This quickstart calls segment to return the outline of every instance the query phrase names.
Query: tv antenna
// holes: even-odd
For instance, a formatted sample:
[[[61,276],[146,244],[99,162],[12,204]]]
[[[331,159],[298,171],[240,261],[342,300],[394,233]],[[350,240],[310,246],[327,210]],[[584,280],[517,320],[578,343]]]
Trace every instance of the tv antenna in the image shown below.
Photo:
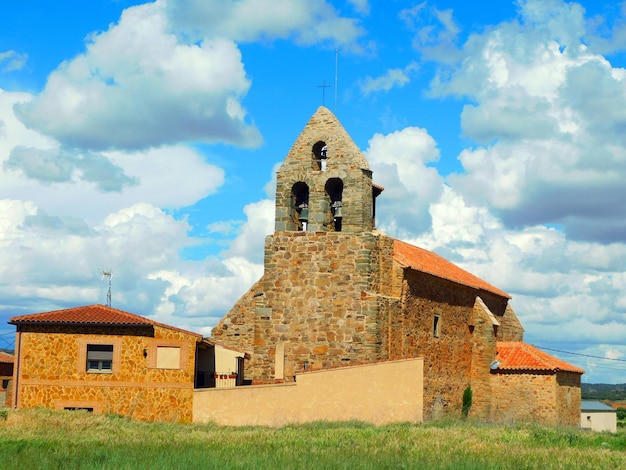
[[[338,49],[336,49],[335,52],[335,77],[334,98],[334,112],[336,115],[337,109],[337,101],[338,81]]]
[[[104,280],[108,278],[108,282],[107,301],[106,305],[110,308],[111,306],[111,299],[112,295],[111,290],[112,281],[111,281],[113,273],[112,274],[112,269],[108,268],[100,268],[99,271],[101,274],[101,280]]]

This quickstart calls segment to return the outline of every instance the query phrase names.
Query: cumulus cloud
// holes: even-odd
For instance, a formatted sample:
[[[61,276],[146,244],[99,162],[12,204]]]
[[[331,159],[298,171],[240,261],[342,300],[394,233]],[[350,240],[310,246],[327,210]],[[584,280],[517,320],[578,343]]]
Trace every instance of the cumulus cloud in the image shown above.
[[[460,57],[459,52],[456,46],[460,30],[453,18],[453,10],[440,10],[424,1],[401,11],[399,16],[409,30],[414,33],[413,46],[424,58],[444,62],[452,62]]]
[[[365,32],[356,19],[342,17],[332,5],[323,0],[192,0],[187,2],[168,2],[167,7],[168,15],[174,28],[185,32],[194,31],[197,38],[225,38],[238,42],[249,42],[261,40],[290,39],[298,44],[307,46],[319,43],[326,43],[333,47],[340,47],[344,50],[359,51],[358,40]],[[366,5],[364,1],[354,2],[361,12]]]
[[[11,285],[0,286],[0,295],[5,303],[12,306],[12,314],[29,313],[50,309],[54,305],[61,307],[105,302],[107,285],[100,280],[99,268],[106,266],[113,269],[112,304],[117,307],[179,326],[208,333],[211,327],[262,274],[263,266],[240,256],[225,256],[223,260],[212,258],[200,261],[183,261],[178,253],[195,242],[189,235],[190,228],[185,220],[177,220],[151,204],[139,203],[110,214],[100,224],[89,224],[82,219],[49,215],[32,203],[5,199],[0,201],[0,256],[4,261],[0,266],[0,275],[11,280]]]
[[[91,36],[85,53],[63,63],[50,74],[44,90],[32,100],[15,106],[17,115],[27,126],[52,137],[64,146],[96,150],[125,149],[139,149],[188,141],[209,142],[225,142],[242,146],[257,146],[261,139],[258,130],[246,120],[246,113],[240,101],[249,89],[250,83],[245,73],[239,49],[232,41],[221,38],[210,39],[190,44],[180,42],[175,35],[167,32],[167,22],[164,12],[164,2],[158,1],[125,9],[120,20],[105,32]]]
[[[259,263],[263,262],[265,236],[274,232],[274,220],[275,206],[274,201],[265,199],[245,206],[244,211],[247,217],[246,221],[241,227],[237,236],[232,242],[226,253],[229,256],[235,256],[244,257]]]
[[[369,147],[365,154],[373,169],[376,182],[386,188],[383,194],[377,201],[377,225],[385,230],[401,233],[419,233],[427,229],[431,222],[428,210],[429,204],[437,199],[442,189],[442,179],[435,168],[430,166],[439,159],[439,151],[433,138],[424,129],[410,127],[387,135],[377,134],[369,141]]]
[[[356,12],[366,15],[369,14],[370,10],[369,0],[348,0]]]
[[[221,186],[224,180],[224,170],[206,162],[206,158],[189,146],[167,146],[134,152],[91,152],[75,148],[71,149],[62,147],[55,141],[27,128],[15,117],[12,105],[16,103],[27,102],[33,97],[27,94],[0,91],[0,122],[7,132],[0,132],[0,183],[3,198],[21,200],[25,196],[44,211],[59,216],[73,216],[99,222],[109,213],[139,202],[146,202],[159,207],[172,209],[188,206],[213,193]]]
[[[520,2],[520,20],[503,23],[470,37],[462,48],[465,59],[452,68],[444,67],[433,85],[435,94],[463,96],[472,101],[463,108],[461,123],[464,135],[480,146],[465,149],[459,157],[465,171],[448,181],[471,201],[492,207],[509,227],[526,227],[538,224],[560,225],[572,238],[610,243],[621,240],[626,236],[625,209],[614,202],[625,199],[626,191],[621,183],[626,177],[626,142],[622,131],[626,123],[626,72],[611,65],[605,58],[590,51],[581,39],[586,33],[584,10],[578,5],[555,0],[547,2],[529,1]]]
[[[18,53],[13,50],[9,50],[11,51],[0,52],[0,69],[4,72],[9,72],[16,71],[22,69],[25,65],[29,55],[22,53]]]
[[[410,75],[417,70],[418,66],[416,62],[411,62],[403,69],[397,68],[388,70],[382,75],[376,78],[367,77],[361,81],[360,88],[362,93],[366,96],[377,91],[384,91],[386,92],[394,88],[403,86],[410,82]]]
[[[137,185],[137,180],[126,175],[121,167],[113,164],[109,159],[98,153],[88,152],[73,153],[57,149],[40,149],[20,146],[13,149],[8,160],[4,162],[4,168],[11,170],[21,170],[26,177],[34,179],[44,183],[71,181],[74,174],[78,173],[77,179],[94,183],[98,189],[104,192],[120,192],[125,186]]]

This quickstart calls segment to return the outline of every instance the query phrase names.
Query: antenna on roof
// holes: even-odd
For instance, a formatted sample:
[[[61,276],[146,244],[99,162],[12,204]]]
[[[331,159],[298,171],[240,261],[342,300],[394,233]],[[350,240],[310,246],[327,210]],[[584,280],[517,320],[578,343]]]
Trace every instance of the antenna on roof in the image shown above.
[[[99,271],[101,274],[101,280],[105,280],[105,278],[108,278],[108,282],[107,301],[106,305],[110,308],[111,306],[111,287],[112,281],[111,281],[113,273],[112,274],[112,269],[108,268],[100,268]]]
[[[335,52],[335,74],[334,103],[334,112],[336,115],[337,109],[337,101],[338,81],[338,49],[336,49]]]

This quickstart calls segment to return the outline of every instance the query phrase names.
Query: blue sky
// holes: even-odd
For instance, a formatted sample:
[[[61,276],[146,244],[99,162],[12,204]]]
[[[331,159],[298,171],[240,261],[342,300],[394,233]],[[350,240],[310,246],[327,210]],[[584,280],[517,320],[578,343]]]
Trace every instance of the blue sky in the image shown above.
[[[113,269],[113,306],[206,334],[261,274],[264,237],[273,230],[274,173],[309,118],[322,103],[334,112],[372,165],[375,182],[386,187],[376,209],[381,231],[438,253],[511,294],[513,307],[526,328],[525,340],[587,370],[584,381],[626,383],[626,222],[626,138],[625,9],[620,2],[541,0],[468,2],[464,1],[178,0],[137,1],[7,0],[0,7],[0,347],[12,347],[14,328],[5,322],[12,316],[106,301],[106,287],[98,268]]]

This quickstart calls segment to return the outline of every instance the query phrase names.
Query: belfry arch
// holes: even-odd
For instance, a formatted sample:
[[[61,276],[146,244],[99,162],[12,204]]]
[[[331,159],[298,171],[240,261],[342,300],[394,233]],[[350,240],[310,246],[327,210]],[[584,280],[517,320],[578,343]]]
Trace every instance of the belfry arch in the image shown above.
[[[309,219],[309,188],[307,184],[301,181],[296,183],[292,186],[291,195],[293,214],[293,220],[296,230],[301,231],[306,231]]]
[[[328,226],[334,231],[339,232],[342,230],[343,212],[343,181],[339,178],[329,178],[325,185],[325,191],[329,200],[330,220],[332,221]]]
[[[316,170],[321,171],[325,171],[327,162],[327,144],[323,141],[317,141],[313,146],[312,150],[314,162],[314,166]]]

